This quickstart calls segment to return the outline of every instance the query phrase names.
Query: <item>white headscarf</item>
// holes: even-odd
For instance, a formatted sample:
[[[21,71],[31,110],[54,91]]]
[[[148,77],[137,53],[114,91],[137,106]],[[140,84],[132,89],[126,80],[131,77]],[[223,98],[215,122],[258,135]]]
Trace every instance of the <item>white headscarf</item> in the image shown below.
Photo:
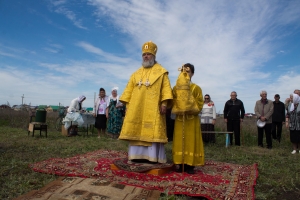
[[[110,90],[113,91],[115,91],[113,90],[118,91],[119,88],[118,87],[114,87]],[[119,95],[116,96],[117,104],[120,103],[119,100]],[[109,97],[109,101],[110,103],[110,99],[114,99],[114,98],[111,94]]]
[[[87,98],[83,95],[82,95],[78,97],[78,101],[81,102],[82,102],[83,99],[85,99]]]
[[[119,88],[117,87],[113,87],[111,91],[115,91],[114,90],[118,91]]]
[[[300,96],[297,94],[292,94],[293,96],[293,101],[290,108],[290,112],[294,110],[296,104],[299,104],[300,100]]]

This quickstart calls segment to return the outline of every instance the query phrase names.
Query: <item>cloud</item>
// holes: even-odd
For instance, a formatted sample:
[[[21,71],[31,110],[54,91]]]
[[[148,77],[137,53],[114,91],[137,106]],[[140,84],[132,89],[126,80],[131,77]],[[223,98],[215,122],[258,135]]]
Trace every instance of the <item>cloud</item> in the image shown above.
[[[114,62],[121,63],[126,63],[133,62],[133,60],[129,58],[121,57],[116,56],[110,53],[108,53],[97,47],[93,46],[93,45],[86,42],[80,41],[82,42],[78,42],[76,45],[82,48],[86,51],[100,56],[106,60],[111,62],[112,63],[116,63]]]
[[[67,0],[61,0],[57,1],[50,1],[51,4],[54,8],[54,12],[61,14],[68,18],[75,26],[81,29],[83,29],[87,30],[87,27],[83,26],[82,21],[81,19],[78,19],[77,15],[72,11],[65,7],[65,5],[67,2]]]
[[[40,63],[39,66],[46,68],[51,71],[55,74],[60,73],[65,77],[69,77],[73,80],[78,80],[75,82],[69,82],[73,84],[88,81],[94,81],[97,85],[97,83],[102,84],[111,82],[115,82],[116,80],[126,82],[129,78],[133,71],[137,69],[135,66],[132,70],[128,70],[130,69],[129,65],[131,64],[123,65],[116,64],[101,62],[92,62],[84,60],[80,61],[73,60],[68,62],[70,63],[62,64]]]
[[[45,47],[46,48],[42,48],[45,50],[52,53],[58,53],[60,51],[58,50],[49,48]]]
[[[44,104],[49,105],[57,105],[60,103],[67,107],[72,99],[82,94],[86,95],[88,98],[84,104],[88,106],[93,105],[93,93],[98,90],[88,77],[90,74],[84,72],[81,67],[70,68],[68,73],[59,72],[60,76],[52,70],[56,70],[59,71],[60,67],[65,68],[61,65],[56,64],[44,64],[44,67],[51,69],[46,71],[42,68],[37,70],[35,69],[20,70],[20,68],[16,66],[6,66],[0,70],[0,78],[3,82],[0,87],[2,92],[1,93],[0,99],[3,103],[7,101],[13,104],[21,104],[20,96],[24,93],[25,99],[24,103],[34,105]],[[73,74],[77,74],[76,71],[81,69],[81,74],[79,70],[78,76]]]
[[[151,40],[158,45],[157,60],[169,70],[172,85],[174,85],[178,74],[177,68],[183,64],[189,62],[194,64],[196,69],[193,81],[201,86],[205,93],[212,93],[213,99],[227,99],[231,91],[237,89],[241,96],[249,97],[248,92],[259,93],[259,88],[266,88],[264,81],[268,82],[267,88],[271,88],[276,77],[272,77],[271,73],[264,64],[274,57],[273,50],[279,47],[274,45],[278,39],[293,34],[293,30],[282,31],[285,27],[296,24],[300,19],[297,8],[299,4],[296,0],[285,3],[281,1],[272,2],[260,1],[232,1],[228,2],[206,1],[191,1],[187,4],[183,1],[141,1],[131,0],[122,2],[115,0],[109,2],[98,0],[90,0],[89,4],[95,7],[95,15],[100,19],[109,19],[105,23],[113,24],[117,29],[131,39],[130,43],[139,47],[145,42]],[[254,102],[258,98],[254,96],[250,100]],[[250,102],[247,107],[252,107]]]
[[[18,54],[29,53],[33,55],[37,54],[36,53],[35,51],[27,49],[21,48],[13,48],[9,46],[6,46],[0,43],[0,47],[5,51],[8,52],[13,52],[14,54]],[[10,56],[12,57],[16,57],[16,55],[12,55],[14,56]]]
[[[88,12],[92,8],[95,22],[99,25],[96,30],[105,31],[116,39],[115,45],[121,45],[117,48],[123,50],[122,55],[114,54],[112,48],[103,43],[94,42],[94,35],[88,35],[96,29],[87,26],[90,22],[84,25],[83,21],[86,7],[78,13],[78,3],[75,7],[70,1],[64,0],[50,1],[49,9],[54,13],[58,13],[70,20],[77,27],[84,30],[87,35],[83,37],[79,34],[63,42],[60,40],[48,42],[40,47],[46,51],[54,53],[45,55],[36,49],[38,55],[28,58],[26,52],[5,48],[0,44],[0,55],[12,59],[16,56],[30,59],[33,67],[20,70],[15,68],[23,69],[23,65],[12,67],[6,65],[0,73],[0,78],[13,86],[17,93],[24,94],[24,88],[34,88],[29,93],[25,93],[25,97],[41,99],[40,91],[46,91],[44,103],[51,102],[63,102],[68,105],[70,100],[83,93],[88,96],[86,105],[92,105],[93,93],[101,87],[109,87],[119,86],[121,94],[131,74],[141,66],[141,47],[144,42],[151,40],[158,45],[157,61],[168,70],[172,86],[174,86],[179,73],[177,69],[183,64],[189,62],[195,65],[195,74],[192,80],[200,86],[204,94],[209,93],[215,102],[218,110],[222,110],[225,102],[229,97],[230,92],[236,90],[239,98],[244,101],[247,112],[252,112],[256,101],[259,97],[259,92],[263,89],[267,90],[270,98],[276,93],[280,94],[282,98],[296,87],[296,81],[299,77],[298,66],[283,61],[270,67],[267,62],[278,56],[289,55],[293,50],[284,50],[283,42],[299,32],[299,1],[262,1],[258,0],[221,2],[217,1],[201,1],[191,0],[187,3],[183,1],[160,1],[156,0],[144,1],[133,0],[123,1],[112,0],[108,1],[96,0],[88,0]],[[66,57],[57,57],[57,53],[66,50]],[[50,24],[58,23],[48,15]],[[1,86],[1,91],[10,92]],[[293,81],[291,85],[289,80]]]
[[[0,51],[0,55],[2,56],[9,57],[18,57],[16,55],[4,52]]]
[[[64,47],[62,45],[53,43],[52,44],[48,44],[51,46],[58,49],[62,49]]]
[[[52,44],[54,43],[48,45],[51,47],[45,47],[43,48],[44,50],[49,52],[57,54],[55,53],[61,53],[63,48],[63,46],[59,44]]]
[[[67,0],[51,0],[51,3],[55,6],[57,6],[62,5],[67,3]]]
[[[14,48],[0,44],[0,57],[7,57],[9,59],[13,59],[17,60],[28,61],[28,58],[24,57],[24,55],[28,55],[33,56],[31,55],[36,55],[36,52],[34,51],[22,48]],[[2,65],[6,64],[4,63],[6,62],[2,62]]]

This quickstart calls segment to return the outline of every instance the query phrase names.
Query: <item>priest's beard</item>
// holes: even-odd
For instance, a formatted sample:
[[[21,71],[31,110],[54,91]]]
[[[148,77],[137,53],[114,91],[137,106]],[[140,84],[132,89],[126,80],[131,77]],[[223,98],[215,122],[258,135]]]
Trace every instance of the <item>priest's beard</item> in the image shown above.
[[[155,63],[155,59],[154,56],[151,60],[145,61],[142,62],[142,66],[145,67],[152,67]]]

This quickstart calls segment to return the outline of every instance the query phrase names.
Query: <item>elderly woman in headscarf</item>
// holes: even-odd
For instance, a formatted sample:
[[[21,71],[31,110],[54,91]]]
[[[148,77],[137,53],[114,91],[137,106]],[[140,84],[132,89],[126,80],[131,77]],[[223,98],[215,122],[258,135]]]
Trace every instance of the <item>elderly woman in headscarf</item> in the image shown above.
[[[82,102],[87,98],[83,95],[80,96],[72,100],[70,105],[67,111],[70,112],[74,112],[83,110],[82,109]]]
[[[106,130],[108,135],[114,138],[118,138],[122,127],[123,119],[124,106],[123,105],[119,100],[119,96],[117,93],[118,87],[114,87],[113,89],[112,87],[111,95],[109,96],[108,103],[108,108],[107,117],[108,121],[107,126],[107,130]]]
[[[69,115],[68,115],[64,118],[68,118],[68,121],[65,122],[65,127],[68,131],[68,137],[72,136],[79,135],[77,132],[78,130],[77,125],[74,125],[70,126],[71,121],[75,121],[79,124],[83,123],[82,116],[76,116],[80,114],[76,113],[77,111],[81,112],[83,107],[82,106],[82,102],[87,98],[83,95],[80,96],[72,100],[70,105],[67,111],[71,114]],[[67,127],[69,128],[66,128]]]
[[[300,96],[297,94],[291,94],[291,104],[289,104],[286,117],[286,127],[290,129],[290,140],[292,144],[293,148],[292,154],[296,154],[298,149],[300,146],[300,108],[299,104],[300,100]]]

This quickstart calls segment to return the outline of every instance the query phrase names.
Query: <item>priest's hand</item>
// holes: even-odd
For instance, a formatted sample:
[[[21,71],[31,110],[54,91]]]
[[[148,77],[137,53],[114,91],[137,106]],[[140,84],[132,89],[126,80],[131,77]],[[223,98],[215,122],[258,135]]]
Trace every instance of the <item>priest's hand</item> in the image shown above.
[[[160,110],[161,115],[162,114],[166,114],[166,106],[165,105],[161,105]]]

